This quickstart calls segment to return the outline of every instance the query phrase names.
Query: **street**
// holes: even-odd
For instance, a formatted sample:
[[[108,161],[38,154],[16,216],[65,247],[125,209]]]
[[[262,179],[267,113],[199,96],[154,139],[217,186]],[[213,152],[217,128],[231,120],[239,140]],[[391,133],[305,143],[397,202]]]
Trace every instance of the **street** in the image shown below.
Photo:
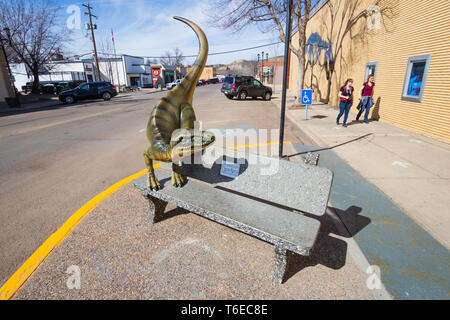
[[[144,132],[152,108],[167,91],[152,93],[142,92],[119,96],[109,101],[95,100],[69,105],[63,105],[59,108],[50,110],[41,109],[22,114],[4,115],[0,118],[0,173],[2,177],[0,184],[2,209],[0,213],[0,285],[4,283],[37,248],[53,233],[79,208],[93,197],[121,179],[141,170],[145,167],[141,152],[149,145]],[[194,98],[194,107],[197,119],[201,121],[204,128],[229,127],[241,125],[267,129],[279,128],[279,113],[273,102],[249,99],[245,101],[229,100],[221,93],[219,84],[197,87]],[[286,121],[285,140],[301,144],[293,125]]]

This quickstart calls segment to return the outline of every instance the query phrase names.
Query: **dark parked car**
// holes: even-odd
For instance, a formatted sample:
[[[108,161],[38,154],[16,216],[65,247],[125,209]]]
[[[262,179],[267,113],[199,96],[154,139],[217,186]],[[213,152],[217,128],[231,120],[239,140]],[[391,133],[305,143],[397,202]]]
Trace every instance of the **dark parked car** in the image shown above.
[[[85,82],[86,81],[78,80],[75,80],[71,81],[40,81],[38,87],[39,92],[41,93],[58,94],[62,91],[72,89],[76,87]],[[33,82],[27,82],[25,86],[22,86],[22,90],[26,93],[31,92],[32,90]]]
[[[34,82],[27,82],[25,86],[22,86],[22,90],[26,93],[25,94],[32,91],[33,83]],[[42,88],[43,86],[41,82],[40,82],[38,86],[38,90],[41,92],[42,92]]]
[[[215,78],[208,79],[207,82],[209,84],[219,83],[220,82],[218,78],[214,77]]]
[[[261,97],[265,100],[271,100],[272,92],[272,88],[265,86],[258,80],[250,76],[228,76],[224,79],[221,91],[227,98],[232,99],[237,96],[239,100],[244,100],[248,97],[256,98]]]
[[[71,90],[67,90],[63,91],[59,94],[59,101],[67,103],[72,103],[78,100],[91,99],[102,98],[106,101],[117,95],[116,87],[108,82],[91,82],[82,84],[75,88]]]

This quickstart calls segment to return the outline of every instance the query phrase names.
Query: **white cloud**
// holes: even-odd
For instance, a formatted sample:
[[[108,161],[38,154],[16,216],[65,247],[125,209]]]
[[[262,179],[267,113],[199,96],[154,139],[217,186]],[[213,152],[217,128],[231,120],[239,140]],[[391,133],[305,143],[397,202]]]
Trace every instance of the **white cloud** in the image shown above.
[[[98,26],[96,33],[96,41],[111,40],[110,29],[114,28],[117,52],[134,55],[147,56],[160,56],[167,50],[172,50],[177,47],[181,49],[185,55],[192,55],[198,52],[198,41],[193,31],[186,25],[172,18],[174,16],[182,16],[197,23],[204,31],[207,36],[210,47],[210,53],[215,52],[232,50],[279,41],[276,33],[268,34],[261,33],[255,25],[239,33],[234,33],[229,30],[222,30],[208,26],[205,11],[206,2],[201,0],[177,1],[113,0],[98,0],[92,3],[99,18],[96,22]],[[271,48],[267,47],[243,52],[209,57],[208,63],[228,63],[238,59],[250,59],[263,50],[271,54]],[[72,50],[84,52],[92,50],[92,45],[89,39],[85,38],[86,30],[75,34],[78,40],[73,41]],[[189,64],[194,58],[186,60]]]

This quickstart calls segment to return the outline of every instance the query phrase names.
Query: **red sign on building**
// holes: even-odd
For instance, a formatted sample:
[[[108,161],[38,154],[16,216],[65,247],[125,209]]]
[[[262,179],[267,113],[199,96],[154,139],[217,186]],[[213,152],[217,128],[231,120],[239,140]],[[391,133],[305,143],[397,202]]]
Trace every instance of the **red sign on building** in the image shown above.
[[[161,69],[159,68],[152,68],[152,75],[153,85],[155,85],[161,73]]]

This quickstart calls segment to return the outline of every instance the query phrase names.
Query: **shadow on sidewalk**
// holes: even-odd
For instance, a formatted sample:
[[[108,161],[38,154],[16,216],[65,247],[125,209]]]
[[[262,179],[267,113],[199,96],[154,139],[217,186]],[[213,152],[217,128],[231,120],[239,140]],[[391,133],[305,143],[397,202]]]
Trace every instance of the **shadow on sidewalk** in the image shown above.
[[[330,150],[335,148],[349,143],[354,142],[367,137],[373,134],[374,133],[369,133],[356,138],[355,138],[339,144],[333,145],[335,146],[320,148],[318,149],[305,151],[289,155],[284,155],[283,158],[287,158],[288,159],[292,157],[298,156],[304,154],[306,154],[310,152],[318,152],[323,151]]]
[[[305,257],[289,252],[287,266],[287,270],[283,282],[287,281],[297,273],[306,268],[315,266],[319,264],[331,269],[336,270],[340,269],[346,264],[347,244],[346,242],[330,235],[333,234],[347,238],[351,238],[367,226],[372,221],[368,218],[358,214],[363,210],[360,207],[352,206],[344,211],[336,208],[328,207],[337,214],[348,232],[344,234],[338,230],[333,220],[328,214],[318,217],[313,215],[305,214],[305,215],[320,221],[321,225],[314,247],[309,256]]]

